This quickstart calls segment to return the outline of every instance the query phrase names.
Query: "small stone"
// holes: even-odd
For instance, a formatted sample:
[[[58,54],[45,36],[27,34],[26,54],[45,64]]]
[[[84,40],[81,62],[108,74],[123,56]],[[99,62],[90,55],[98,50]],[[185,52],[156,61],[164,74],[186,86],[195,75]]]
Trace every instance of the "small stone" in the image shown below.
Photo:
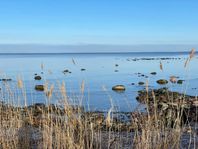
[[[168,81],[164,79],[159,79],[161,80],[157,80],[157,83],[161,85],[167,84],[168,82]]]
[[[69,73],[69,70],[67,69],[62,72],[64,73]]]
[[[183,84],[183,81],[185,80],[179,80],[178,79],[177,84]]]
[[[82,68],[81,71],[85,71],[87,69]]]
[[[44,85],[36,85],[35,88],[35,90],[40,91],[44,91],[45,89]]]
[[[117,91],[124,91],[126,89],[124,85],[115,85],[117,86],[113,86],[112,89],[112,90]]]
[[[34,79],[37,80],[41,80],[42,79],[41,76],[35,76]]]
[[[152,75],[156,75],[158,73],[154,72],[149,73]]]
[[[144,85],[144,82],[138,82],[139,85]]]

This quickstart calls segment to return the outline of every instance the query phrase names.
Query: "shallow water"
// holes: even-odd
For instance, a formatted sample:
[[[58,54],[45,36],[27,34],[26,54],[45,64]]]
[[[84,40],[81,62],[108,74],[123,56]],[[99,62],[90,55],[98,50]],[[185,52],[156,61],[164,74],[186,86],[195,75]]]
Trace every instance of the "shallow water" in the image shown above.
[[[148,80],[150,88],[168,87],[172,90],[180,92],[185,92],[191,95],[197,95],[198,91],[198,68],[197,70],[198,60],[196,56],[189,64],[188,68],[184,68],[184,64],[189,53],[184,52],[162,52],[164,53],[156,52],[143,52],[137,53],[103,53],[97,54],[91,53],[85,54],[81,53],[77,54],[57,54],[59,53],[51,54],[0,54],[0,78],[12,78],[12,82],[0,82],[1,94],[1,100],[12,102],[16,104],[24,105],[24,93],[27,98],[27,104],[30,104],[39,102],[47,103],[47,98],[43,92],[34,91],[34,86],[37,84],[42,84],[46,82],[55,86],[53,98],[49,101],[53,103],[61,104],[60,89],[60,84],[64,81],[66,88],[68,97],[72,104],[81,104],[88,110],[93,110],[104,111],[109,110],[112,106],[115,110],[122,111],[132,111],[141,105],[136,101],[137,91],[143,89],[145,86],[139,86],[138,82]],[[181,85],[169,83],[167,86],[157,85],[156,80],[161,78],[168,79],[172,75],[177,76],[186,81]],[[126,91],[122,93],[113,92],[111,87],[118,84],[126,85]],[[17,77],[21,77],[24,82],[25,89],[23,92],[17,88]],[[35,73],[42,76],[43,80],[39,81],[34,80]],[[73,73],[69,74],[64,74],[62,70],[68,69]],[[81,94],[81,85],[84,80],[85,90]],[[147,78],[140,76],[139,78],[137,73],[141,73],[149,77]],[[161,71],[159,66],[160,60],[163,65],[163,71]],[[157,72],[157,75],[150,75],[153,71]],[[7,93],[10,88],[12,95]],[[147,60],[146,58],[155,58],[151,60]],[[85,71],[81,71],[81,68],[85,68]],[[169,58],[164,60],[159,58]],[[41,64],[43,64],[43,69],[41,68]],[[117,67],[114,65],[116,64],[120,65]],[[131,85],[131,83],[135,83],[135,85]],[[116,69],[119,72],[115,72]],[[134,59],[139,59],[135,61]]]

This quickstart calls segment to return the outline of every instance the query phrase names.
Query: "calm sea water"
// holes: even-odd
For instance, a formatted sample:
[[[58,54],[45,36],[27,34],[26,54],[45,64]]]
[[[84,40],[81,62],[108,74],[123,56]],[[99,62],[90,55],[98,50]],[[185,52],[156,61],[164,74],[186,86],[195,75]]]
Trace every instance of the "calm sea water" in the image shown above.
[[[66,88],[67,94],[71,104],[82,104],[88,110],[99,110],[97,111],[109,110],[112,106],[115,110],[122,111],[131,111],[141,106],[136,100],[137,91],[145,88],[137,84],[140,81],[146,82],[148,79],[150,88],[158,88],[165,87],[157,84],[156,80],[163,78],[169,80],[170,76],[174,75],[186,80],[183,85],[174,84],[170,83],[165,86],[175,91],[182,92],[192,95],[197,95],[198,91],[198,61],[197,56],[192,60],[187,68],[184,68],[184,64],[189,53],[183,52],[144,52],[140,53],[102,53],[98,54],[90,53],[85,54],[81,53],[75,54],[60,54],[56,53],[52,54],[0,54],[0,78],[10,78],[13,80],[7,83],[3,82],[0,82],[1,93],[0,96],[1,100],[12,102],[16,104],[24,105],[24,93],[28,104],[37,103],[47,103],[45,93],[33,90],[36,84],[43,84],[47,82],[49,85],[54,84],[54,92],[53,96],[50,100],[50,103],[61,104],[60,85],[64,81]],[[122,84],[126,87],[126,91],[122,93],[113,92],[111,87],[118,84]],[[17,77],[23,78],[25,90],[23,91],[17,88]],[[42,81],[35,81],[34,79],[35,73],[42,77]],[[64,74],[63,70],[67,69],[73,73]],[[84,83],[84,92],[81,94],[81,87],[83,81]],[[161,71],[159,65],[161,60],[163,67],[163,71]],[[151,75],[150,73],[156,71],[158,75]],[[146,76],[138,76],[138,73],[144,74]],[[86,69],[85,71],[81,71],[82,68]],[[148,58],[154,58],[149,61]],[[41,64],[43,64],[43,69],[41,68]],[[10,96],[9,91],[13,93]],[[131,84],[135,82],[135,86]],[[135,61],[134,59],[139,59]]]

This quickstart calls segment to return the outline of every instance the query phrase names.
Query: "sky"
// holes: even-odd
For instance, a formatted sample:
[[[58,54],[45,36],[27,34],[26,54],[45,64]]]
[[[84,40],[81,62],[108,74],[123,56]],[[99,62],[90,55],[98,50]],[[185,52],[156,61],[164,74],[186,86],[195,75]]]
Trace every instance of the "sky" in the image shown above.
[[[0,5],[0,44],[34,44],[57,45],[85,45],[89,44],[102,45],[146,45],[150,44],[165,45],[193,45],[198,43],[198,0],[1,0]]]

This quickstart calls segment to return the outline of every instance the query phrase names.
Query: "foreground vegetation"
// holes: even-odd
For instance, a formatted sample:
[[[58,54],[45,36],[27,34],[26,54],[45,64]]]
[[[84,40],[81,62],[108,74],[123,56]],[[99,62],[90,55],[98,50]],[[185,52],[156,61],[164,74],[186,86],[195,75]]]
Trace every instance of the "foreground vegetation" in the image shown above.
[[[1,148],[133,148],[179,148],[186,147],[193,148],[198,145],[197,131],[197,113],[193,113],[193,115],[189,114],[191,108],[189,108],[189,111],[182,107],[183,106],[173,107],[172,105],[165,108],[156,102],[156,106],[151,106],[149,102],[147,109],[150,109],[146,112],[117,112],[109,111],[108,113],[102,112],[86,112],[80,107],[65,104],[64,106],[60,107],[53,105],[36,104],[26,107],[16,107],[3,103],[0,104],[0,117],[1,121],[0,126],[0,136]],[[188,113],[190,118],[188,120]]]
[[[27,106],[25,101],[25,106],[15,105],[12,104],[12,100],[6,100],[9,102],[0,102],[0,148],[53,148],[80,149],[123,148],[151,149],[168,148],[198,148],[198,127],[197,129],[198,120],[197,109],[198,105],[197,98],[174,92],[170,92],[166,87],[158,90],[150,90],[148,87],[148,83],[145,84],[145,90],[139,92],[137,100],[145,105],[146,111],[120,112],[115,112],[112,108],[106,112],[94,112],[86,111],[80,105],[76,106],[69,104],[64,84],[60,86],[60,96],[59,94],[62,105],[44,104],[39,103]],[[46,95],[46,103],[50,103],[53,93],[53,86],[46,87],[42,89]],[[20,78],[17,83],[19,90],[22,90],[23,98],[26,102],[26,96],[22,80]],[[194,51],[192,50],[185,64],[186,67],[194,55]],[[7,87],[7,98],[13,98],[13,93]],[[81,89],[82,95],[84,88],[83,83]],[[162,65],[160,63],[160,69],[163,69]]]

